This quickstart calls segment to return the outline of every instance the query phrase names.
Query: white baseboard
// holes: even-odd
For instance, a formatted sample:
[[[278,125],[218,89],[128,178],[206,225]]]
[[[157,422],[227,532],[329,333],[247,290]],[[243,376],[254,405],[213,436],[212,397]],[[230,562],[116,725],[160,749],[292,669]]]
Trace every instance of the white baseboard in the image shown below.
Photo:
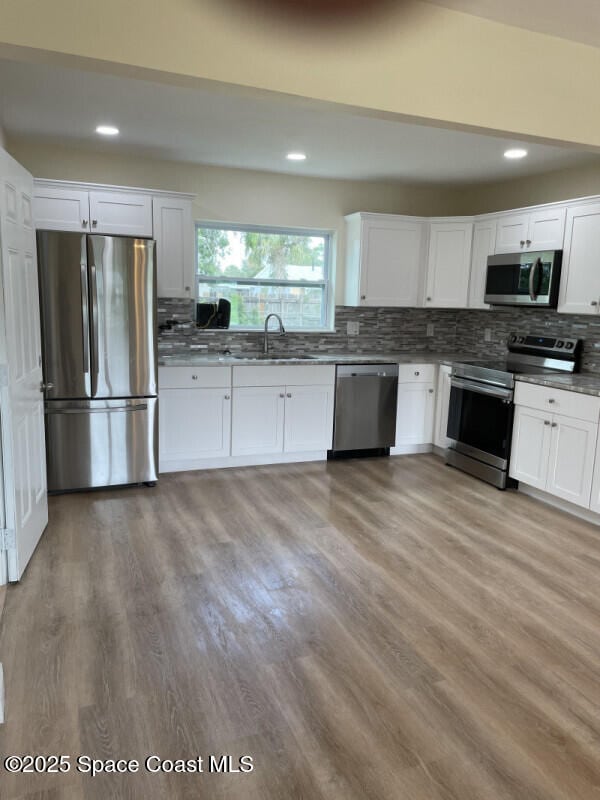
[[[408,444],[392,447],[390,449],[390,455],[401,455],[414,454],[431,453],[433,450],[433,444]]]
[[[160,474],[171,472],[228,468],[286,463],[292,463],[316,461],[322,461],[327,459],[327,451],[312,451],[308,452],[241,456],[233,456],[222,458],[174,461],[161,461],[159,470]]]
[[[564,500],[548,493],[529,486],[520,482],[519,487],[520,492],[565,512],[578,517],[595,525],[600,526],[600,515],[589,510]]]

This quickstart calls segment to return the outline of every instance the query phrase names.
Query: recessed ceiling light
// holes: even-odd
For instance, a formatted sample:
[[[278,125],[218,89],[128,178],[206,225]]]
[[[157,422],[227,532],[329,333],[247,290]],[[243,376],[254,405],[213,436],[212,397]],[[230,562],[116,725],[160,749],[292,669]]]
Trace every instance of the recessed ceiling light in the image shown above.
[[[528,155],[528,151],[522,148],[513,148],[505,151],[504,156],[505,158],[514,160],[517,159],[522,159]]]
[[[114,136],[119,134],[119,130],[117,127],[110,125],[100,125],[95,128],[97,134],[108,136]]]
[[[307,157],[305,153],[299,152],[291,152],[286,155],[286,159],[293,161],[302,161],[306,160]]]

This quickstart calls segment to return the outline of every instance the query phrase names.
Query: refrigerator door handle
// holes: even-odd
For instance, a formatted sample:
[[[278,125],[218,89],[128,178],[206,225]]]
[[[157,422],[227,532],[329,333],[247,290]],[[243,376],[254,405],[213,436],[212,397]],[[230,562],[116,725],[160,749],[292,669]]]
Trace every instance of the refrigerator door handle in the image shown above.
[[[142,404],[95,408],[46,408],[46,414],[87,414],[121,412],[135,412],[149,409],[147,403],[140,403]]]
[[[89,372],[89,360],[90,356],[89,349],[89,324],[88,301],[88,290],[87,263],[81,262],[81,291],[82,313],[82,317],[83,345],[82,349],[83,357],[83,370],[85,373]]]
[[[96,395],[98,387],[99,364],[98,363],[99,358],[98,347],[98,304],[97,281],[97,269],[94,263],[90,263],[92,310],[91,308],[92,324],[92,341],[93,345],[92,356],[93,367],[91,392],[92,398]]]

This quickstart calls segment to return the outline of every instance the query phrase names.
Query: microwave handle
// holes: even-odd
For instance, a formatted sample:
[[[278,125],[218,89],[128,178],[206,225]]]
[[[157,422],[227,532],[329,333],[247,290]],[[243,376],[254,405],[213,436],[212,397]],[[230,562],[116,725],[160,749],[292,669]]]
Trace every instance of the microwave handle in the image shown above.
[[[536,284],[536,279],[538,268],[541,264],[541,259],[542,258],[538,257],[535,262],[532,266],[530,271],[529,280],[529,296],[532,301],[536,301],[538,296],[538,295],[534,288]]]

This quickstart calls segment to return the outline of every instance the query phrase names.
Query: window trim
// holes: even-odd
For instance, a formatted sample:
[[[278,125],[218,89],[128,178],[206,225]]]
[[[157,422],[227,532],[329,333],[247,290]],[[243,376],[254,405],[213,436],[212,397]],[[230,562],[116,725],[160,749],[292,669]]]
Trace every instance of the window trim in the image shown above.
[[[333,281],[333,260],[335,232],[329,229],[322,229],[282,226],[274,226],[199,220],[195,220],[194,225],[195,239],[194,239],[196,271],[195,302],[198,302],[199,283],[222,283],[227,281],[250,286],[288,286],[294,288],[323,288],[322,326],[309,328],[303,327],[297,328],[286,326],[286,330],[290,332],[306,333],[317,332],[321,333],[334,331],[334,309],[331,302],[334,290]],[[322,237],[324,241],[323,268],[324,278],[318,281],[290,281],[271,279],[237,278],[229,276],[202,276],[198,268],[198,228],[244,232],[272,233],[277,234]],[[238,326],[228,328],[232,332],[254,332],[262,330],[261,326],[257,327]]]

